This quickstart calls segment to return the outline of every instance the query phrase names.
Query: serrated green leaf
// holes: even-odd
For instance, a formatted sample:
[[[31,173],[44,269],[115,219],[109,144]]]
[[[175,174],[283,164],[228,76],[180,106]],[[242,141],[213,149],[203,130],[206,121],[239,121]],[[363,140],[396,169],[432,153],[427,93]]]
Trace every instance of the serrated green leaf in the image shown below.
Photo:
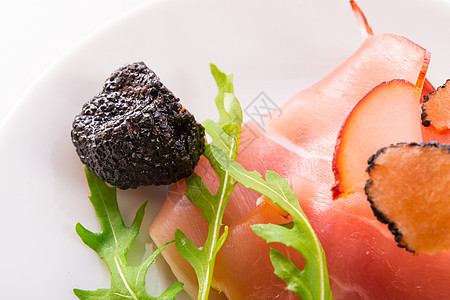
[[[177,229],[175,233],[175,237],[177,250],[181,253],[183,253],[183,257],[187,259],[194,269],[198,272],[202,274],[203,270],[202,268],[203,262],[203,255],[201,250],[195,246],[195,245],[181,230]]]
[[[232,81],[233,79],[233,74],[227,75],[219,70],[215,65],[211,64],[211,70],[219,90],[215,100],[217,108],[219,112],[219,121],[215,122],[211,120],[205,120],[202,124],[205,128],[206,132],[212,137],[212,144],[222,149],[226,154],[237,155],[237,150],[241,132],[242,120],[243,119],[242,110],[239,102],[234,95],[234,89]],[[231,136],[222,128],[227,126],[234,125],[233,135]],[[234,149],[230,149],[235,142]]]
[[[310,242],[303,232],[296,230],[297,228],[295,227],[296,223],[292,221],[292,228],[288,228],[282,225],[268,224],[260,224],[252,225],[252,230],[258,235],[263,238],[269,243],[273,243],[277,242],[285,244],[287,246],[292,247],[296,249],[309,249],[309,244]],[[303,255],[307,254],[302,252]]]
[[[279,277],[285,281],[288,285],[287,289],[295,292],[300,295],[302,295],[302,299],[308,300],[312,300],[316,299],[314,294],[308,285],[308,281],[306,277],[307,273],[300,271],[294,263],[287,258],[280,252],[275,249],[270,249],[270,258],[274,266],[276,266],[274,273]]]
[[[233,78],[233,74],[228,75],[219,70],[214,64],[210,64],[211,72],[216,82],[219,91],[216,97],[215,102],[221,117],[222,117],[222,112],[225,112],[224,99],[224,94],[229,93],[234,94]],[[219,119],[219,123],[226,123],[226,121]]]
[[[239,102],[233,93],[226,92],[225,94],[224,92],[224,109],[228,114],[231,124],[239,125],[242,123],[243,117],[242,110]]]
[[[210,191],[200,177],[194,174],[186,181],[187,189],[185,193],[192,203],[200,209],[203,213],[202,217],[208,222],[208,234],[204,245],[199,249],[178,229],[175,234],[176,246],[178,251],[193,267],[197,277],[199,285],[198,299],[208,299],[216,256],[226,239],[229,228],[223,226],[222,219],[230,195],[235,185],[228,173],[221,169],[211,152],[210,147],[214,146],[220,148],[227,157],[232,160],[236,159],[242,124],[242,111],[239,103],[233,93],[232,75],[227,75],[219,70],[215,65],[211,64],[211,71],[216,81],[219,91],[215,101],[220,115],[218,122],[207,120],[202,123],[212,140],[211,144],[206,145],[204,156],[208,159],[212,167],[219,176],[220,182],[218,190],[215,194]]]
[[[332,299],[326,264],[325,254],[319,240],[307,218],[300,206],[296,195],[289,186],[288,182],[276,173],[271,171],[267,171],[264,179],[261,174],[255,171],[251,172],[245,170],[242,166],[226,156],[220,148],[212,145],[211,152],[216,160],[226,172],[238,182],[246,187],[254,190],[267,197],[291,215],[293,219],[291,228],[282,225],[264,224],[252,225],[254,232],[269,242],[277,242],[282,243],[299,251],[306,258],[306,265],[301,271],[288,259],[276,250],[271,249],[271,259],[276,274],[288,284],[287,289],[296,293],[304,300],[310,299],[314,300],[319,299]]]
[[[86,176],[91,193],[90,199],[95,209],[96,215],[101,227],[101,232],[97,233],[91,232],[79,223],[76,226],[76,231],[85,244],[98,253],[98,254],[106,263],[111,275],[111,285],[109,289],[100,289],[92,291],[78,289],[74,289],[75,295],[81,299],[89,300],[95,299],[175,299],[176,294],[182,289],[182,283],[177,283],[168,288],[160,297],[152,297],[146,292],[145,285],[146,284],[145,277],[149,267],[153,264],[156,258],[167,246],[171,241],[162,246],[156,250],[150,255],[138,266],[130,266],[127,261],[127,253],[132,243],[137,236],[144,216],[146,203],[143,204],[138,210],[131,226],[127,227],[124,222],[118,207],[116,192],[115,187],[109,187],[100,179],[85,168]]]
[[[189,189],[185,193],[188,198],[193,200],[190,201],[204,213],[203,216],[208,222],[212,221],[209,219],[216,213],[217,209],[215,202],[216,201],[215,197],[206,186],[201,177],[195,174],[193,174],[188,181],[189,185]]]

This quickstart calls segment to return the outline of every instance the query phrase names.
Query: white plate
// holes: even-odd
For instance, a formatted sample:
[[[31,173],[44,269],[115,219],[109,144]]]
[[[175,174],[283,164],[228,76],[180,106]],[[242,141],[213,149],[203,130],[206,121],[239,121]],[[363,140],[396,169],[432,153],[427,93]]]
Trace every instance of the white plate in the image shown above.
[[[74,230],[77,221],[89,228],[98,231],[98,225],[90,202],[82,168],[70,140],[71,122],[83,104],[98,92],[111,72],[124,64],[136,61],[145,61],[200,120],[216,116],[213,100],[217,91],[209,71],[209,63],[214,62],[226,72],[234,72],[236,92],[244,107],[262,91],[280,105],[296,92],[318,80],[349,56],[360,44],[359,30],[347,1],[290,0],[286,1],[249,1],[167,0],[152,2],[126,15],[87,38],[50,68],[27,93],[0,131],[0,181],[2,185],[1,233],[1,299],[74,299],[72,288],[94,289],[109,286],[109,275],[95,253],[81,242]],[[433,52],[428,78],[437,85],[442,84],[448,75],[450,44],[446,39],[450,32],[450,2],[409,0],[398,1],[386,0],[359,2],[375,32],[391,32],[406,36]],[[133,191],[119,192],[119,200],[128,221],[144,200],[150,199],[138,246],[152,248],[146,230],[160,206],[167,188],[148,187]],[[148,276],[152,292],[159,293],[173,278],[166,268],[163,261],[159,260]],[[133,250],[132,259],[136,261],[143,251]]]

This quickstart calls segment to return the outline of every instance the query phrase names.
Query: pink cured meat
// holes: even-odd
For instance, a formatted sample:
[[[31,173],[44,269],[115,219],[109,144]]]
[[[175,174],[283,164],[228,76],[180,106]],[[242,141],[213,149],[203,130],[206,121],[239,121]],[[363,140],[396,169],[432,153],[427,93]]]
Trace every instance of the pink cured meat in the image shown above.
[[[286,218],[280,215],[278,211],[271,205],[265,202],[263,202],[238,222],[229,227],[229,233],[228,238],[216,259],[215,279],[218,290],[224,290],[233,299],[298,299],[298,296],[294,293],[285,289],[286,284],[273,273],[273,269],[269,257],[270,247],[272,247],[280,251],[287,257],[294,261],[299,268],[304,267],[304,259],[299,253],[280,244],[274,244],[269,247],[263,239],[254,234],[249,225],[265,223],[287,223],[291,218]],[[239,261],[248,257],[252,257],[257,259],[250,262],[236,262],[231,269],[229,264],[230,258]],[[234,246],[239,243],[239,247]],[[247,287],[254,287],[250,289]]]
[[[150,227],[150,233],[155,243],[159,245],[174,238],[175,229],[179,228],[199,247],[203,245],[207,232],[207,222],[201,218],[201,211],[194,206],[184,194],[186,186],[183,180],[173,185],[160,211]],[[288,177],[291,170],[296,169],[301,175],[300,170],[322,170],[327,173],[328,180],[332,180],[333,176],[327,160],[319,159],[303,158],[265,137],[255,124],[249,123],[245,125],[251,128],[253,141],[239,155],[238,161],[248,170],[276,170],[282,177]],[[223,220],[224,224],[230,226],[238,223],[255,209],[257,200],[260,195],[253,191],[246,189],[238,184],[231,196]],[[191,296],[196,295],[196,285],[194,271],[176,250],[175,245],[171,245],[162,253],[166,260],[179,280],[185,283],[184,288]],[[203,179],[209,188],[213,190],[217,189],[217,175],[211,169],[207,160],[202,158],[195,170]],[[321,173],[318,178],[311,173],[311,181],[325,176]],[[277,154],[281,159],[266,159],[266,157],[275,157]],[[244,130],[243,134],[251,132],[248,130]],[[230,227],[229,236],[233,235]],[[276,295],[281,289],[272,295]]]
[[[428,58],[426,51],[408,40],[392,35],[379,35],[367,38],[359,50],[336,70],[320,82],[295,96],[283,107],[283,114],[272,122],[263,135],[253,124],[246,124],[256,132],[257,138],[243,151],[239,153],[238,160],[246,169],[259,171],[274,170],[284,177],[288,178],[319,237],[325,250],[334,299],[450,299],[446,288],[450,280],[450,253],[429,256],[425,255],[415,256],[396,246],[392,236],[384,225],[377,223],[364,194],[359,191],[346,199],[332,201],[330,189],[333,182],[331,159],[339,130],[348,113],[363,96],[382,81],[399,78],[415,82],[423,70],[424,61]],[[260,285],[246,286],[247,291],[233,287],[233,278],[245,278],[260,259],[261,253],[269,250],[269,245],[255,243],[255,251],[248,251],[248,243],[251,233],[245,225],[250,225],[260,207],[256,205],[257,194],[238,185],[232,195],[224,217],[224,223],[230,227],[229,236],[217,258],[216,271],[227,269],[236,271],[231,275],[215,274],[214,286],[220,290],[230,299],[285,299],[296,298],[290,293],[284,295],[283,286],[275,283],[262,294],[254,296]],[[197,246],[201,246],[205,238],[207,228],[199,210],[184,196],[185,184],[179,181],[171,190],[162,208],[149,230],[157,246],[174,238],[175,228],[180,228]],[[196,284],[192,269],[176,251],[172,244],[163,254],[178,278],[185,283],[185,288],[193,297],[196,293]],[[202,160],[196,170],[210,187],[218,186],[215,177],[206,160]],[[258,273],[262,281],[273,276],[269,267]],[[280,222],[270,217],[257,219],[262,222]],[[244,257],[236,257],[236,253],[246,253]],[[241,246],[246,245],[246,252]]]
[[[390,34],[383,34],[367,37],[359,49],[346,61],[339,67],[323,79],[307,89],[300,92],[288,101],[283,109],[283,114],[271,122],[274,132],[288,139],[305,150],[314,153],[332,156],[340,128],[347,116],[360,99],[381,82],[396,79],[404,79],[415,84],[423,72],[424,63],[428,58],[427,51],[405,38]]]

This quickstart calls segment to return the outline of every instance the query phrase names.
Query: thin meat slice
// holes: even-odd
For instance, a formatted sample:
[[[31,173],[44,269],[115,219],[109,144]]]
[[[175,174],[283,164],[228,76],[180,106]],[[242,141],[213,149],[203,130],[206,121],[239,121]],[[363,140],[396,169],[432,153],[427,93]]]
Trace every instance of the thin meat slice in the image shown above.
[[[248,140],[248,145],[238,154],[238,162],[248,170],[263,172],[267,170],[274,170],[282,176],[288,178],[293,178],[292,174],[303,175],[311,181],[325,180],[331,183],[333,178],[329,160],[325,160],[321,158],[303,157],[298,154],[283,147],[264,136],[255,124],[247,123],[247,130],[243,130],[243,140]],[[199,247],[203,246],[207,233],[207,222],[201,218],[201,211],[191,203],[184,193],[186,189],[186,181],[182,180],[173,185],[164,203],[150,228],[150,235],[157,246],[173,239],[175,231],[178,227]],[[231,226],[239,222],[257,207],[257,200],[261,195],[238,184],[231,194],[223,219],[224,225]],[[193,298],[197,292],[197,287],[194,271],[176,250],[175,245],[170,245],[162,253],[177,278],[184,283],[184,288]],[[218,186],[218,176],[210,166],[208,161],[203,156],[194,172],[202,177],[208,187],[215,193]]]
[[[160,211],[150,227],[150,234],[154,242],[158,247],[175,238],[175,230],[179,228],[188,235],[190,239],[196,246],[200,247],[205,241],[208,229],[208,225],[206,221],[201,218],[201,211],[194,206],[184,194],[187,187],[183,179],[172,186]],[[184,283],[183,289],[193,298],[197,293],[197,282],[195,272],[188,262],[177,251],[176,246],[172,243],[163,251],[163,255],[177,279]],[[202,157],[198,164],[204,163],[205,159]]]
[[[393,80],[378,85],[356,104],[344,123],[338,137],[334,153],[333,168],[337,182],[332,189],[334,198],[344,197],[358,187],[363,187],[368,177],[366,171],[368,158],[381,147],[400,142],[416,142],[422,140],[420,125],[420,112],[419,105],[420,93],[413,84],[402,80]]]
[[[282,114],[271,121],[271,130],[277,134],[283,136],[295,144],[312,153],[328,156],[332,156],[337,137],[341,126],[350,112],[359,100],[363,98],[369,91],[382,82],[397,79],[404,79],[422,87],[424,78],[429,61],[429,54],[426,50],[405,38],[390,34],[382,34],[367,37],[360,48],[340,66],[326,77],[312,86],[300,92],[290,99],[282,108]]]
[[[415,256],[397,247],[387,227],[377,221],[364,194],[357,192],[344,200],[332,201],[328,184],[317,182],[291,173],[289,177],[290,183],[321,241],[327,256],[327,262],[334,299],[413,299],[450,299],[447,293],[447,284],[450,280],[450,252],[432,256],[426,255]],[[259,299],[265,295],[269,298],[283,295],[280,299],[289,299],[294,295],[283,291],[283,283],[275,278],[267,256],[262,259],[262,252],[268,251],[268,246],[250,230],[250,225],[257,222],[266,223],[281,223],[284,219],[278,212],[266,208],[261,213],[261,207],[256,205],[256,198],[252,191],[246,190],[239,194],[239,203],[253,203],[247,213],[227,209],[227,214],[243,215],[240,219],[230,224],[228,239],[222,251],[218,254],[214,279],[214,286],[231,299]],[[180,228],[200,247],[206,235],[206,222],[200,218],[200,213],[183,194],[185,186],[181,183],[174,186],[158,217],[163,219],[155,221],[151,228],[152,237],[159,244],[171,239],[176,228]],[[191,268],[171,245],[163,254],[193,297],[195,297],[196,286],[195,277]],[[240,154],[243,165],[250,160],[253,153],[247,150]],[[285,151],[283,147],[272,144],[272,156]],[[251,297],[257,292],[264,281],[264,293],[256,298]],[[270,162],[266,162],[254,167],[260,171]],[[251,280],[255,275],[251,273],[252,267],[258,273],[258,280]],[[296,154],[291,154],[288,158],[296,161]],[[241,278],[244,284],[236,284],[237,278]],[[240,209],[237,204],[233,209]],[[288,172],[280,168],[280,172]],[[266,286],[269,281],[272,285]]]
[[[327,256],[327,263],[334,299],[343,299],[347,300],[368,299],[450,299],[448,292],[448,282],[450,282],[450,252],[433,255],[414,255],[397,246],[387,226],[377,221],[363,192],[358,192],[344,199],[332,200],[323,198],[319,206],[316,201],[301,202],[302,207],[309,218],[318,235]]]
[[[423,97],[427,95],[436,89],[434,87],[426,78],[425,80],[422,91],[421,96],[421,103],[422,103],[424,98]]]
[[[277,224],[287,223],[291,219],[283,217],[275,207],[264,201],[259,205],[240,221],[230,226],[227,239],[218,255],[216,260],[215,277],[216,287],[221,291],[225,293],[229,299],[254,299],[269,300],[278,298],[281,299],[300,299],[295,293],[286,290],[286,284],[272,272],[275,272],[270,261],[269,254],[270,248],[274,248],[280,251],[287,257],[296,262],[299,268],[304,267],[304,259],[299,253],[292,249],[288,249],[280,244],[267,244],[265,240],[255,234],[251,229],[251,225],[268,223]],[[254,259],[248,260],[249,256]]]
[[[316,183],[301,177],[292,177],[291,184],[299,199],[301,205],[318,235],[327,256],[327,265],[334,299],[354,300],[352,299],[450,299],[447,288],[450,277],[450,252],[434,255],[423,255],[415,256],[396,245],[386,225],[377,221],[363,192],[357,192],[347,198],[333,201],[330,195],[326,197],[328,185]],[[268,279],[273,278],[272,269],[267,264],[268,257],[263,258],[261,253],[269,250],[249,228],[255,221],[277,223],[283,222],[283,219],[276,210],[269,214],[258,206],[239,222],[231,227],[224,251],[219,252],[216,264],[216,278],[220,278],[220,288],[232,299],[276,299],[291,299],[282,288],[282,284],[275,278],[270,287],[265,286]],[[288,256],[300,266],[302,262],[301,258],[292,253]],[[236,279],[241,277],[242,285]]]
[[[423,140],[425,142],[430,142],[435,141],[444,144],[450,145],[450,129],[439,132],[433,127],[421,127]]]
[[[255,132],[252,142],[239,152],[238,161],[248,170],[256,170],[264,174],[266,170],[273,170],[289,180],[324,247],[326,255],[334,299],[403,299],[400,294],[411,295],[410,299],[445,298],[447,293],[442,284],[441,278],[450,283],[450,266],[444,262],[450,261],[448,254],[418,259],[403,251],[399,254],[388,230],[377,222],[366,199],[358,192],[343,201],[332,201],[330,189],[334,179],[331,162],[337,136],[343,122],[356,103],[369,91],[381,82],[399,78],[414,82],[421,78],[422,84],[429,57],[425,50],[404,38],[392,35],[379,35],[367,38],[361,48],[339,68],[317,84],[293,97],[283,108],[281,116],[272,120],[264,133],[251,124]],[[240,250],[254,234],[245,227],[251,224],[249,215],[256,209],[259,195],[238,185],[232,194],[224,218],[224,223],[233,229],[226,246],[246,253],[244,258],[221,258],[217,264],[214,276],[214,287],[219,288],[232,299],[241,299],[239,295],[251,295],[259,288],[255,282],[236,291],[239,287],[227,285],[228,280],[232,282],[231,276],[221,272],[225,267],[235,271],[232,276],[248,280],[249,273],[245,271],[257,264],[261,259],[259,248]],[[174,238],[175,229],[179,228],[200,247],[206,236],[206,229],[199,212],[184,195],[185,186],[175,185],[150,229],[151,236],[158,246]],[[178,278],[185,283],[185,288],[194,298],[196,294],[195,277],[181,256],[172,247],[162,253]],[[217,179],[206,161],[202,160],[196,170],[210,187],[217,186]],[[262,278],[272,278],[273,274],[267,269],[259,272]],[[265,218],[265,222],[279,222],[276,218],[272,221]],[[274,284],[273,289],[279,291],[279,285]],[[421,285],[424,289],[416,294]],[[248,268],[241,267],[244,262]]]

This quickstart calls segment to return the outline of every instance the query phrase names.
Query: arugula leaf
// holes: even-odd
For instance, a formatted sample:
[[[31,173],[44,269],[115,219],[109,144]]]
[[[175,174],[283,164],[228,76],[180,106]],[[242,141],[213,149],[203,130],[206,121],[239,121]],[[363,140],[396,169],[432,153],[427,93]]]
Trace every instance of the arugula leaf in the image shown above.
[[[167,243],[156,250],[149,256],[139,266],[130,266],[127,262],[127,253],[133,241],[138,234],[145,211],[146,202],[138,209],[134,221],[130,227],[125,226],[118,207],[116,192],[116,187],[109,187],[100,179],[85,168],[86,176],[91,193],[90,199],[94,207],[96,214],[101,226],[101,233],[94,233],[88,230],[79,223],[76,224],[76,231],[85,244],[98,253],[101,258],[105,261],[111,274],[111,287],[108,289],[100,289],[92,291],[86,290],[74,289],[75,295],[81,299],[159,299],[163,300],[175,299],[176,294],[182,290],[183,283],[176,282],[158,297],[153,297],[148,294],[145,289],[145,277],[149,267],[154,262],[156,258],[172,241]]]
[[[213,140],[211,144],[207,144],[204,155],[209,161],[212,167],[219,175],[220,181],[218,191],[214,194],[208,189],[200,176],[193,174],[186,182],[187,186],[186,195],[194,205],[203,211],[202,217],[208,222],[208,234],[205,243],[201,249],[197,248],[181,230],[177,229],[175,236],[177,250],[194,268],[199,284],[198,299],[208,299],[215,261],[217,253],[223,244],[227,236],[228,228],[222,224],[223,215],[230,195],[235,185],[228,173],[220,167],[211,152],[212,145],[219,148],[223,154],[232,161],[236,159],[242,124],[242,111],[239,103],[233,94],[233,75],[227,75],[219,70],[215,65],[211,64],[211,71],[216,81],[219,91],[215,101],[220,115],[218,123],[207,119],[202,124]]]
[[[329,282],[325,254],[320,242],[306,216],[299,205],[296,194],[292,190],[287,181],[273,171],[267,171],[264,180],[261,174],[255,171],[249,172],[233,160],[226,157],[221,149],[212,145],[211,150],[215,158],[222,168],[239,183],[248,188],[252,189],[269,198],[293,217],[293,222],[287,226],[268,224],[258,224],[252,226],[253,231],[268,242],[280,242],[301,252],[306,260],[306,265],[301,271],[287,258],[275,249],[270,249],[270,257],[276,274],[288,284],[287,289],[292,291],[299,295],[303,300],[332,299]]]

